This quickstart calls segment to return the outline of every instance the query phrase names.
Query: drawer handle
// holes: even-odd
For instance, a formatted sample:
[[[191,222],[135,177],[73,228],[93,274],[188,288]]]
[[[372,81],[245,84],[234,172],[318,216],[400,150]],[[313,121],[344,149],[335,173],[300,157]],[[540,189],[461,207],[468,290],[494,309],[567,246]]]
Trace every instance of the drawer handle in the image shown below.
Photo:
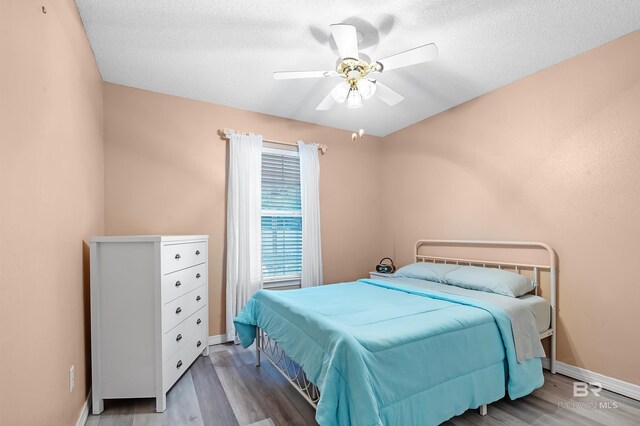
[[[201,276],[201,274],[199,273],[198,274],[197,272],[196,277],[198,280]]]
[[[199,348],[201,345],[201,341],[198,341],[196,346]]]
[[[175,312],[176,314],[180,314],[182,311],[181,307],[178,307]]]
[[[178,334],[176,338],[176,340],[178,343],[181,339],[182,341],[182,335],[180,334]]]
[[[196,301],[200,301],[201,300],[201,296],[198,295],[196,298]]]
[[[175,286],[175,287],[179,287],[181,286],[181,282],[180,281],[176,281]]]
[[[176,366],[176,368],[177,368],[179,369],[183,364],[181,360],[179,360]]]
[[[195,254],[198,255],[200,255],[200,251],[198,250],[196,250]]]
[[[180,254],[176,254],[175,257],[176,261],[177,260],[181,258]]]
[[[199,318],[198,317],[196,324],[199,325],[201,323],[201,319]]]

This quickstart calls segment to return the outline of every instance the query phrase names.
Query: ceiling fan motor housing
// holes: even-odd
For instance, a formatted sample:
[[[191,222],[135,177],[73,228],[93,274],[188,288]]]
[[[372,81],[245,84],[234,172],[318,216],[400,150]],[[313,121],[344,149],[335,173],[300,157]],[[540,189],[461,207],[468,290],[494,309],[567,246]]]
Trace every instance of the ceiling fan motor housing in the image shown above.
[[[340,61],[336,69],[339,75],[349,82],[352,86],[356,85],[358,80],[367,76],[371,72],[376,71],[375,66],[370,65],[367,61],[363,59],[346,58]]]

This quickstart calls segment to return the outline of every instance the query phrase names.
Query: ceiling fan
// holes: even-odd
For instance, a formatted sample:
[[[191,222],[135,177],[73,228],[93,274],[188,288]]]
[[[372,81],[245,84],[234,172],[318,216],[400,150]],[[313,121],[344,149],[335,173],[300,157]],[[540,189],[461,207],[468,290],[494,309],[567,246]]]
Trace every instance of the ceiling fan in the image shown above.
[[[335,102],[342,103],[346,102],[348,108],[356,109],[362,107],[362,101],[368,99],[377,94],[380,99],[392,107],[403,100],[404,96],[375,79],[370,77],[371,74],[379,73],[430,61],[438,57],[438,50],[435,44],[428,44],[404,51],[377,61],[373,61],[365,55],[358,52],[358,34],[355,26],[347,24],[332,24],[330,29],[341,57],[338,61],[336,71],[285,71],[273,73],[273,78],[277,80],[311,78],[319,78],[338,77],[343,78],[320,103],[315,110],[329,110]]]

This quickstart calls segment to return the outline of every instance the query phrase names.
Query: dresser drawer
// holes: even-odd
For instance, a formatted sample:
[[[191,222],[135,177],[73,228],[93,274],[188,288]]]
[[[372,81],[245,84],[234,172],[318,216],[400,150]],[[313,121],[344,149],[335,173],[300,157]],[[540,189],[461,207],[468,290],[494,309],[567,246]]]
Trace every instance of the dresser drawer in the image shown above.
[[[162,303],[165,304],[173,300],[202,285],[207,284],[208,263],[195,266],[181,270],[162,276],[161,280],[162,282]]]
[[[200,242],[177,244],[162,245],[162,273],[165,274],[206,262],[207,258],[207,242]]]
[[[162,326],[163,334],[171,330],[176,326],[189,317],[195,312],[207,305],[207,285],[203,285],[162,306]]]
[[[203,351],[207,344],[207,337],[203,327],[202,329],[185,342],[185,346],[176,354],[163,364],[163,391],[167,391],[189,367],[193,362]]]
[[[205,316],[208,315],[208,311],[205,305],[181,323],[163,335],[163,360],[166,361],[176,354],[192,340],[198,333],[202,333],[205,328],[206,319]]]

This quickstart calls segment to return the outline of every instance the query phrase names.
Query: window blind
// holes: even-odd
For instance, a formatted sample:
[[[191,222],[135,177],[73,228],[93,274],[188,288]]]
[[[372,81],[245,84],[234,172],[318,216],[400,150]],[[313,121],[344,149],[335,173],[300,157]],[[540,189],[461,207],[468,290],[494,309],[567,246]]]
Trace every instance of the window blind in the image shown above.
[[[263,152],[262,157],[262,249],[263,277],[267,280],[289,279],[299,277],[301,272],[302,264],[302,221],[301,210],[299,157],[289,152],[281,154],[270,152]]]

